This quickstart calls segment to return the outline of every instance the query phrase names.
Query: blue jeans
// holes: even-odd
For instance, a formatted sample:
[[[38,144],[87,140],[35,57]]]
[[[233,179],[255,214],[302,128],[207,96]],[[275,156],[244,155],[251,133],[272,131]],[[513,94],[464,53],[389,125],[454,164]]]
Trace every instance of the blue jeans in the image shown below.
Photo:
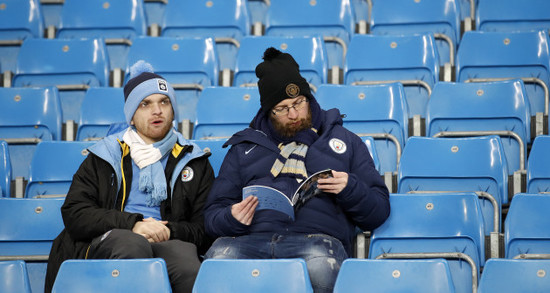
[[[290,258],[301,258],[305,260],[313,288],[316,293],[325,292],[332,292],[340,268],[342,263],[348,256],[343,246],[339,240],[331,236],[323,234],[294,234],[286,235],[267,233],[260,233],[256,234],[235,237],[221,237],[216,240],[206,254],[206,258],[229,259],[267,259]]]

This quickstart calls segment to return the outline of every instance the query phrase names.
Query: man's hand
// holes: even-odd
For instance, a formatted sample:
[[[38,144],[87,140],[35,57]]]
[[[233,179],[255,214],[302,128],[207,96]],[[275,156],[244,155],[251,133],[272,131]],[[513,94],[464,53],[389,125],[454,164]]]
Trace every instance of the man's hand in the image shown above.
[[[132,230],[135,233],[139,234],[143,236],[151,243],[161,242],[166,241],[170,239],[170,229],[166,226],[168,222],[166,221],[158,221],[152,218],[147,218],[140,221],[136,222]]]
[[[322,179],[318,179],[317,183],[317,187],[321,190],[328,193],[338,194],[347,186],[348,180],[348,174],[345,172],[340,172],[332,170],[333,177],[326,178]]]
[[[239,203],[235,204],[231,207],[231,215],[241,223],[245,225],[250,225],[254,216],[255,210],[258,204],[258,199],[254,196],[249,196]]]

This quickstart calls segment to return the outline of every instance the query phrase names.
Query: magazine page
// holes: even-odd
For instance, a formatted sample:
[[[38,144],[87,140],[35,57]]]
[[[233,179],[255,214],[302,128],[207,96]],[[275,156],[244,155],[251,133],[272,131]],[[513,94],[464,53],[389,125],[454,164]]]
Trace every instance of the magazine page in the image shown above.
[[[281,192],[273,188],[267,186],[257,185],[251,185],[243,188],[243,192],[242,197],[244,199],[249,196],[253,195],[258,198],[258,205],[256,210],[271,209],[279,211],[288,214],[294,221],[294,210],[291,202],[289,198]]]
[[[320,178],[325,178],[332,177],[332,169],[326,169],[315,173],[309,177],[300,185],[295,193],[292,198],[292,204],[294,207],[295,212],[302,206],[311,198],[323,192],[317,188],[317,180]]]

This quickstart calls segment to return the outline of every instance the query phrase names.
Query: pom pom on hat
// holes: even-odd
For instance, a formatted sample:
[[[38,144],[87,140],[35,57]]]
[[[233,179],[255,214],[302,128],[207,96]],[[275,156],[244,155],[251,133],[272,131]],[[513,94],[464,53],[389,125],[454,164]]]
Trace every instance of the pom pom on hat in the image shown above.
[[[144,72],[147,72],[154,73],[154,70],[151,64],[148,63],[143,60],[138,60],[135,64],[131,66],[129,70],[130,72],[129,78],[131,79],[138,76],[139,75]]]

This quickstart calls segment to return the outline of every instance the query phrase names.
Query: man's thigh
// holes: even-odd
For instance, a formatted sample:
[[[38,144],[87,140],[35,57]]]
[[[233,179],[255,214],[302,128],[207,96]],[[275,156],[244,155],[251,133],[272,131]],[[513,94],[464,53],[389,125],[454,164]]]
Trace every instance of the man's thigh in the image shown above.
[[[271,245],[272,235],[243,235],[245,236],[231,237],[220,237],[214,242],[206,254],[206,258],[231,259],[260,259],[271,258]]]

